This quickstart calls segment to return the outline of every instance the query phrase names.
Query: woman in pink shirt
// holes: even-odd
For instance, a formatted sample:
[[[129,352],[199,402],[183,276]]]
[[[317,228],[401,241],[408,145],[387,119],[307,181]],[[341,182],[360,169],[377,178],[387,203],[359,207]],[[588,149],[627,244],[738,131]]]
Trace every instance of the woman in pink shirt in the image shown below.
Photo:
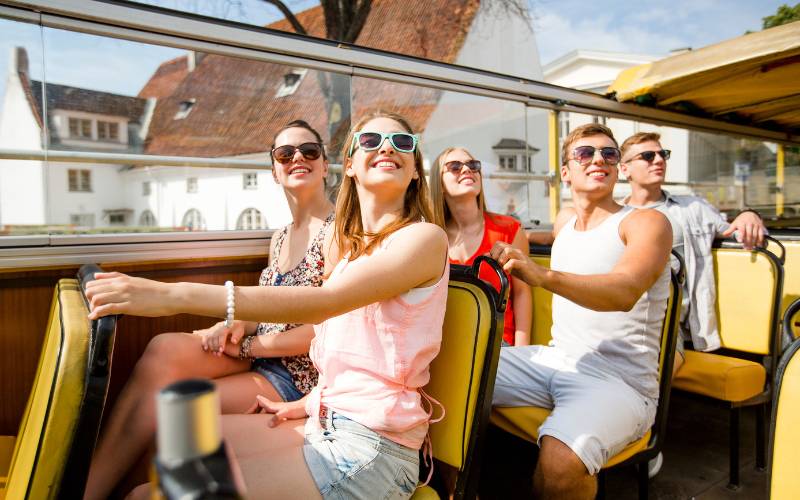
[[[319,384],[303,399],[293,402],[277,402],[258,396],[259,409],[268,415],[225,415],[222,429],[241,467],[250,498],[410,498],[418,479],[418,453],[425,439],[434,405],[421,389],[429,380],[429,364],[438,353],[447,292],[448,271],[446,234],[440,227],[424,221],[433,219],[417,138],[404,118],[391,113],[375,113],[362,118],[350,132],[343,151],[344,181],[336,203],[334,244],[342,258],[323,287],[226,287],[188,283],[161,283],[114,273],[99,274],[87,292],[92,304],[91,318],[120,313],[154,316],[187,313],[259,321],[316,324],[310,355],[319,372]]]

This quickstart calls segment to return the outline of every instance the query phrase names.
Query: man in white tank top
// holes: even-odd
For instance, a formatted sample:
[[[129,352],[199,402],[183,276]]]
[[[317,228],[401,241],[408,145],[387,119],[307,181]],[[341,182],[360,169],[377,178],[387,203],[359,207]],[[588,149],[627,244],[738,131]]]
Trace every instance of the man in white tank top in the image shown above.
[[[654,419],[658,395],[658,358],[662,323],[669,294],[669,253],[673,241],[669,221],[656,210],[634,210],[615,203],[612,196],[621,154],[610,130],[601,124],[588,124],[574,130],[563,142],[561,179],[571,185],[574,208],[562,210],[555,223],[550,270],[534,264],[525,253],[498,242],[490,253],[509,271],[532,286],[540,286],[554,293],[552,339],[550,346],[506,347],[501,352],[493,401],[494,406],[538,406],[554,410],[539,429],[540,455],[533,481],[537,498],[595,498],[597,486],[595,475],[606,461],[648,430]]]
[[[651,208],[659,211],[669,218],[673,231],[673,249],[684,258],[686,276],[680,317],[682,339],[677,343],[680,356],[676,356],[673,374],[677,372],[683,361],[683,340],[692,340],[694,350],[711,351],[721,347],[717,324],[715,304],[716,294],[711,247],[716,236],[724,238],[734,234],[746,249],[763,245],[766,229],[760,216],[753,210],[743,210],[729,225],[716,208],[701,197],[686,195],[673,195],[663,189],[670,152],[662,147],[659,134],[652,132],[640,132],[626,139],[621,146],[620,172],[628,179],[632,195],[625,201],[626,205],[638,208]]]

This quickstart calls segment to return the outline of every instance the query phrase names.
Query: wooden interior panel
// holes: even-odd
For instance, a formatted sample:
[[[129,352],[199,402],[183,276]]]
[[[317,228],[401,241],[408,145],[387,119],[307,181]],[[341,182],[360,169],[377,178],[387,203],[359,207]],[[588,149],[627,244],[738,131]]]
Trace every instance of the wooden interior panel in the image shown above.
[[[0,273],[0,348],[0,393],[3,397],[0,407],[0,435],[15,435],[29,394],[39,357],[54,287],[60,278],[75,276],[78,266],[26,271],[8,271]],[[120,264],[101,264],[104,270],[125,272],[134,275],[170,282],[185,281],[214,284],[221,284],[229,278],[239,285],[256,285],[262,269],[268,264],[266,256]],[[149,340],[158,333],[172,331],[191,331],[215,323],[215,319],[184,315],[159,318],[124,317],[118,324],[107,408],[112,404]]]

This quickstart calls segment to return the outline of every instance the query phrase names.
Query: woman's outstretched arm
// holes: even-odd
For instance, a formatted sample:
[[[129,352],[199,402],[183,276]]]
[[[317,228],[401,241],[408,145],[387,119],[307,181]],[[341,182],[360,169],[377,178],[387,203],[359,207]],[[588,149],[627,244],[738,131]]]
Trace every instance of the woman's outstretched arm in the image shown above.
[[[441,277],[445,267],[447,251],[447,238],[443,230],[434,224],[420,223],[403,228],[387,249],[371,256],[363,262],[348,266],[342,274],[330,280],[322,288],[306,287],[237,287],[235,295],[235,318],[240,320],[285,323],[319,323],[326,319],[363,306],[399,295],[413,288],[433,284]],[[90,319],[112,314],[127,314],[145,316],[161,316],[185,313],[215,317],[225,317],[226,290],[223,286],[192,283],[165,283],[114,273],[98,273],[95,280],[86,287],[91,306]]]

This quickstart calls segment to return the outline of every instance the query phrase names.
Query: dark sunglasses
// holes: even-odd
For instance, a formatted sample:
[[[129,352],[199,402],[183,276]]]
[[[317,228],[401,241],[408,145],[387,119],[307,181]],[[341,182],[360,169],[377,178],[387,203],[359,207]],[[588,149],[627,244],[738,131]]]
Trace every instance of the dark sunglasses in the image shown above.
[[[318,143],[309,142],[298,145],[300,146],[285,145],[277,147],[272,150],[272,155],[275,161],[282,163],[288,163],[293,159],[296,152],[299,151],[306,160],[312,161],[318,159],[322,154],[323,150],[322,145]]]
[[[615,147],[610,147],[596,148],[593,146],[578,146],[573,151],[573,160],[577,161],[582,166],[588,166],[592,161],[596,151],[599,151],[606,164],[611,165],[615,165],[619,163],[621,158],[619,149]]]
[[[640,157],[647,162],[653,162],[657,154],[665,161],[669,159],[671,155],[671,151],[662,149],[658,151],[644,151],[637,154],[632,157],[627,161],[631,161],[639,157]]]
[[[352,155],[356,145],[364,151],[372,151],[380,148],[384,141],[388,138],[393,148],[398,152],[409,153],[415,151],[419,138],[415,135],[407,133],[390,133],[386,134],[378,132],[355,132],[349,154]]]
[[[451,173],[456,174],[461,171],[463,166],[467,166],[470,171],[475,172],[481,172],[481,162],[477,160],[469,160],[464,162],[455,160],[444,163],[444,167]]]

